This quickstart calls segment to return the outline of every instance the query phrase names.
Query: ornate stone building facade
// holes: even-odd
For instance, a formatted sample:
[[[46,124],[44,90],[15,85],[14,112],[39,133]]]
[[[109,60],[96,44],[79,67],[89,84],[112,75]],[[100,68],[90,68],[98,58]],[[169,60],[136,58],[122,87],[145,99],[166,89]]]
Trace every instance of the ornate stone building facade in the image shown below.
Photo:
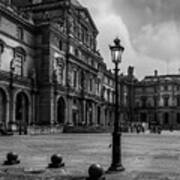
[[[96,48],[98,31],[89,13],[88,9],[84,7],[75,0],[22,0],[5,0],[0,0],[0,96],[0,123],[3,128],[7,128],[12,127],[26,131],[28,126],[35,124],[49,125],[62,124],[70,124],[77,126],[82,124],[91,125],[109,125],[113,117],[114,89],[114,81],[113,74],[107,70],[106,66],[100,54]]]

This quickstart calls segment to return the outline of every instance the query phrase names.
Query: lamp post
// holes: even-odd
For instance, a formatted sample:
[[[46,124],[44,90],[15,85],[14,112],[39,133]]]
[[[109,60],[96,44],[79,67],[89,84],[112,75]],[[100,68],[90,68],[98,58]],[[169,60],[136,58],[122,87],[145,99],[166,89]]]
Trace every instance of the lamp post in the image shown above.
[[[121,162],[121,128],[119,124],[119,105],[118,80],[118,71],[119,73],[118,65],[121,61],[121,56],[124,50],[124,47],[120,45],[120,39],[118,38],[117,37],[114,41],[114,46],[110,46],[112,61],[115,65],[115,70],[114,68],[115,74],[115,107],[114,130],[112,136],[112,163],[108,171],[109,172],[123,171],[125,170]]]
[[[13,119],[13,90],[14,86],[13,88],[14,74],[15,68],[14,63],[14,59],[12,59],[10,63],[10,81],[9,85],[10,97],[11,101],[10,102],[10,123],[9,121],[10,125],[10,130],[13,131],[14,130]]]

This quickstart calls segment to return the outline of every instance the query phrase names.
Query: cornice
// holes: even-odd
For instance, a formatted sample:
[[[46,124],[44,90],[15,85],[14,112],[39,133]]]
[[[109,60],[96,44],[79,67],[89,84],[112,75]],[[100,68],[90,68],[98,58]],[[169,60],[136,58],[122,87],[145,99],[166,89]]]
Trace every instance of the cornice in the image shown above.
[[[23,41],[18,39],[11,35],[1,30],[0,29],[0,34],[4,35],[5,36],[18,42],[21,44],[26,45],[24,46],[28,47],[32,49],[35,49],[35,47],[28,44]]]
[[[31,22],[30,22],[22,17],[16,10],[9,6],[6,6],[0,3],[0,13],[1,13],[11,20],[15,22],[16,24],[17,22],[23,25],[24,27],[24,28],[28,29],[29,32],[30,30],[33,31],[34,29],[34,24]]]
[[[38,11],[49,10],[53,9],[53,10],[57,9],[61,7],[61,8],[65,7],[64,2],[60,1],[62,2],[51,2],[47,3],[49,2],[44,3],[34,4],[29,5],[23,8],[21,8],[21,11],[31,11],[35,12]]]
[[[68,60],[72,63],[78,64],[77,65],[85,70],[90,72],[96,75],[97,75],[97,74],[99,71],[91,66],[87,64],[78,58],[77,59],[74,55],[70,54],[69,55],[71,58]],[[76,61],[71,60],[73,59]]]

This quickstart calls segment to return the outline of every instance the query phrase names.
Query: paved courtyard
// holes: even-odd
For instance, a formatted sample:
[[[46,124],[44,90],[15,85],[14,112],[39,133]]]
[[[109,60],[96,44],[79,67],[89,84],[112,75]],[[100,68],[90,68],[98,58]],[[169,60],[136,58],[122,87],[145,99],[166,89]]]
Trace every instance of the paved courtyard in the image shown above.
[[[86,172],[90,164],[95,163],[101,163],[106,170],[111,162],[111,147],[109,146],[111,142],[111,134],[58,134],[60,135],[42,136],[20,136],[0,137],[0,160],[1,164],[2,164],[8,151],[14,151],[20,154],[21,163],[20,166],[27,168],[43,168],[47,166],[50,161],[50,156],[54,153],[61,153],[64,159],[67,169],[78,172],[79,170],[83,173]],[[123,164],[126,169],[126,172],[140,171],[145,172],[157,172],[180,173],[180,133],[164,133],[160,135],[150,134],[138,134],[123,134],[122,139],[122,156]]]

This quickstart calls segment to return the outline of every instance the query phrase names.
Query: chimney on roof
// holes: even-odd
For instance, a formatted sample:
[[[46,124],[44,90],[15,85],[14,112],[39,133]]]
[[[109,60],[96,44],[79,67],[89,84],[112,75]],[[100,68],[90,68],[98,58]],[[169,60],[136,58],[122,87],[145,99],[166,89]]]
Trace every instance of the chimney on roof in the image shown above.
[[[128,76],[133,77],[134,73],[134,67],[133,66],[129,66],[128,69]]]
[[[154,76],[157,77],[158,75],[158,71],[156,69],[154,72]]]

